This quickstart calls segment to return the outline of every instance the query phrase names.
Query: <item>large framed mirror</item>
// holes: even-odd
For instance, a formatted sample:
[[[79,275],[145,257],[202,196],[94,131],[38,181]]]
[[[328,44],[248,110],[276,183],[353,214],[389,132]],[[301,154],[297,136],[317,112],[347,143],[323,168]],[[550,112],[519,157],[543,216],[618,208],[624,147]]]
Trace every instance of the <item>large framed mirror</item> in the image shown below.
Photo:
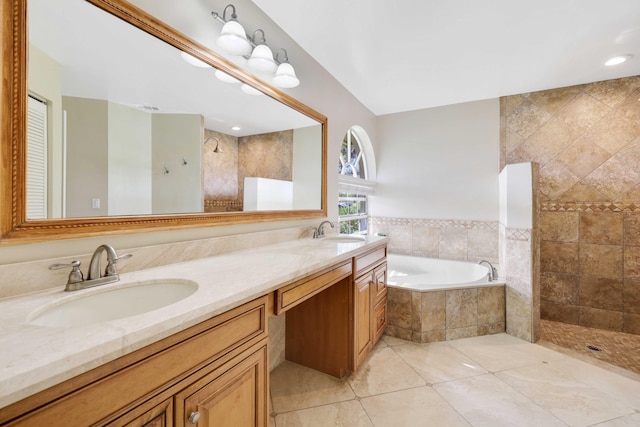
[[[0,203],[1,244],[96,235],[292,219],[326,217],[327,118],[123,0],[2,0],[3,83]],[[214,77],[218,70],[237,82],[226,83]]]

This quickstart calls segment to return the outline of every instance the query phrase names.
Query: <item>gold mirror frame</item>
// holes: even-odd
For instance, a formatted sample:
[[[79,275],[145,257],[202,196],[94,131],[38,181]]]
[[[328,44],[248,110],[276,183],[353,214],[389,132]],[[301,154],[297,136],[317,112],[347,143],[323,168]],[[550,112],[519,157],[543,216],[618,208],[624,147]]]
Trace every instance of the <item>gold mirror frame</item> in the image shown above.
[[[119,0],[85,0],[126,22],[254,87],[268,96],[313,119],[322,124],[322,175],[321,208],[317,210],[272,211],[125,216],[34,220],[26,220],[26,114],[27,90],[27,0],[0,0],[2,59],[0,90],[2,96],[0,116],[0,245],[5,245],[112,234],[119,234],[250,223],[281,220],[295,220],[327,217],[327,118],[293,98],[256,78],[207,48],[183,35],[166,24],[125,1]]]

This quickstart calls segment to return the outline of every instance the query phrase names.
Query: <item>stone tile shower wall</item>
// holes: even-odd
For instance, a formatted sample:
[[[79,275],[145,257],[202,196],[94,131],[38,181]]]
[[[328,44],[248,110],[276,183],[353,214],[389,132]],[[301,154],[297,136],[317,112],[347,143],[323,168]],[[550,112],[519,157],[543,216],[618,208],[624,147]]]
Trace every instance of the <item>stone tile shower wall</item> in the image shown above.
[[[540,305],[542,318],[604,329],[640,334],[640,76],[626,78],[501,98],[501,165],[531,161],[539,163],[540,243]]]
[[[217,142],[213,139],[203,145],[202,152],[204,204],[204,212],[210,212],[243,211],[244,193],[244,177],[259,177],[291,181],[293,174],[293,131],[291,130],[241,137],[237,137],[205,129],[204,139],[211,137],[218,138],[220,153],[213,152]]]
[[[383,233],[389,236],[390,241],[388,247],[390,253],[445,259],[464,260],[475,262],[485,259],[497,266],[498,260],[498,221],[445,220],[377,217],[370,217],[369,233]]]

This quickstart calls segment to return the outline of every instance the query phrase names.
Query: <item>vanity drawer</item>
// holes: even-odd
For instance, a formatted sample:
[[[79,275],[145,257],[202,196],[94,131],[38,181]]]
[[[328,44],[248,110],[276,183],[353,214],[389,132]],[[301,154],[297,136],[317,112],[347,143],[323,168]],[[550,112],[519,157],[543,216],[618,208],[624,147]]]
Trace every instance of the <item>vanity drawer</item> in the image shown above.
[[[386,259],[386,246],[380,247],[370,252],[357,257],[354,260],[354,277],[358,277],[365,272]]]
[[[347,262],[331,267],[304,279],[281,288],[276,291],[276,298],[275,313],[279,314],[301,303],[341,280],[351,275],[351,261],[345,261]]]
[[[387,291],[387,266],[386,261],[384,264],[380,265],[374,269],[374,300],[377,302],[386,295]]]
[[[44,396],[61,396],[38,409],[32,411],[7,425],[56,425],[57,420],[64,420],[65,425],[92,425],[110,421],[155,396],[159,398],[190,375],[209,364],[222,364],[256,342],[267,337],[268,297],[262,297],[193,327],[177,335],[181,339],[177,342],[171,337],[109,363],[43,392]],[[168,344],[154,352],[152,348],[164,342]],[[66,390],[74,385],[76,390],[68,394]],[[30,398],[32,407],[40,406]]]

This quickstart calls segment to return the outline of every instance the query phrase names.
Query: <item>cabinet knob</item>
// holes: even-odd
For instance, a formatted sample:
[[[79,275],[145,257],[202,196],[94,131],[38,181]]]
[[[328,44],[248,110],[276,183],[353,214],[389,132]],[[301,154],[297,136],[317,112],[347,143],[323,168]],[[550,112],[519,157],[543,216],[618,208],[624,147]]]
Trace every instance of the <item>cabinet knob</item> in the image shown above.
[[[188,419],[190,423],[196,425],[199,420],[201,415],[200,413],[196,411],[197,412],[193,412],[189,415]]]

